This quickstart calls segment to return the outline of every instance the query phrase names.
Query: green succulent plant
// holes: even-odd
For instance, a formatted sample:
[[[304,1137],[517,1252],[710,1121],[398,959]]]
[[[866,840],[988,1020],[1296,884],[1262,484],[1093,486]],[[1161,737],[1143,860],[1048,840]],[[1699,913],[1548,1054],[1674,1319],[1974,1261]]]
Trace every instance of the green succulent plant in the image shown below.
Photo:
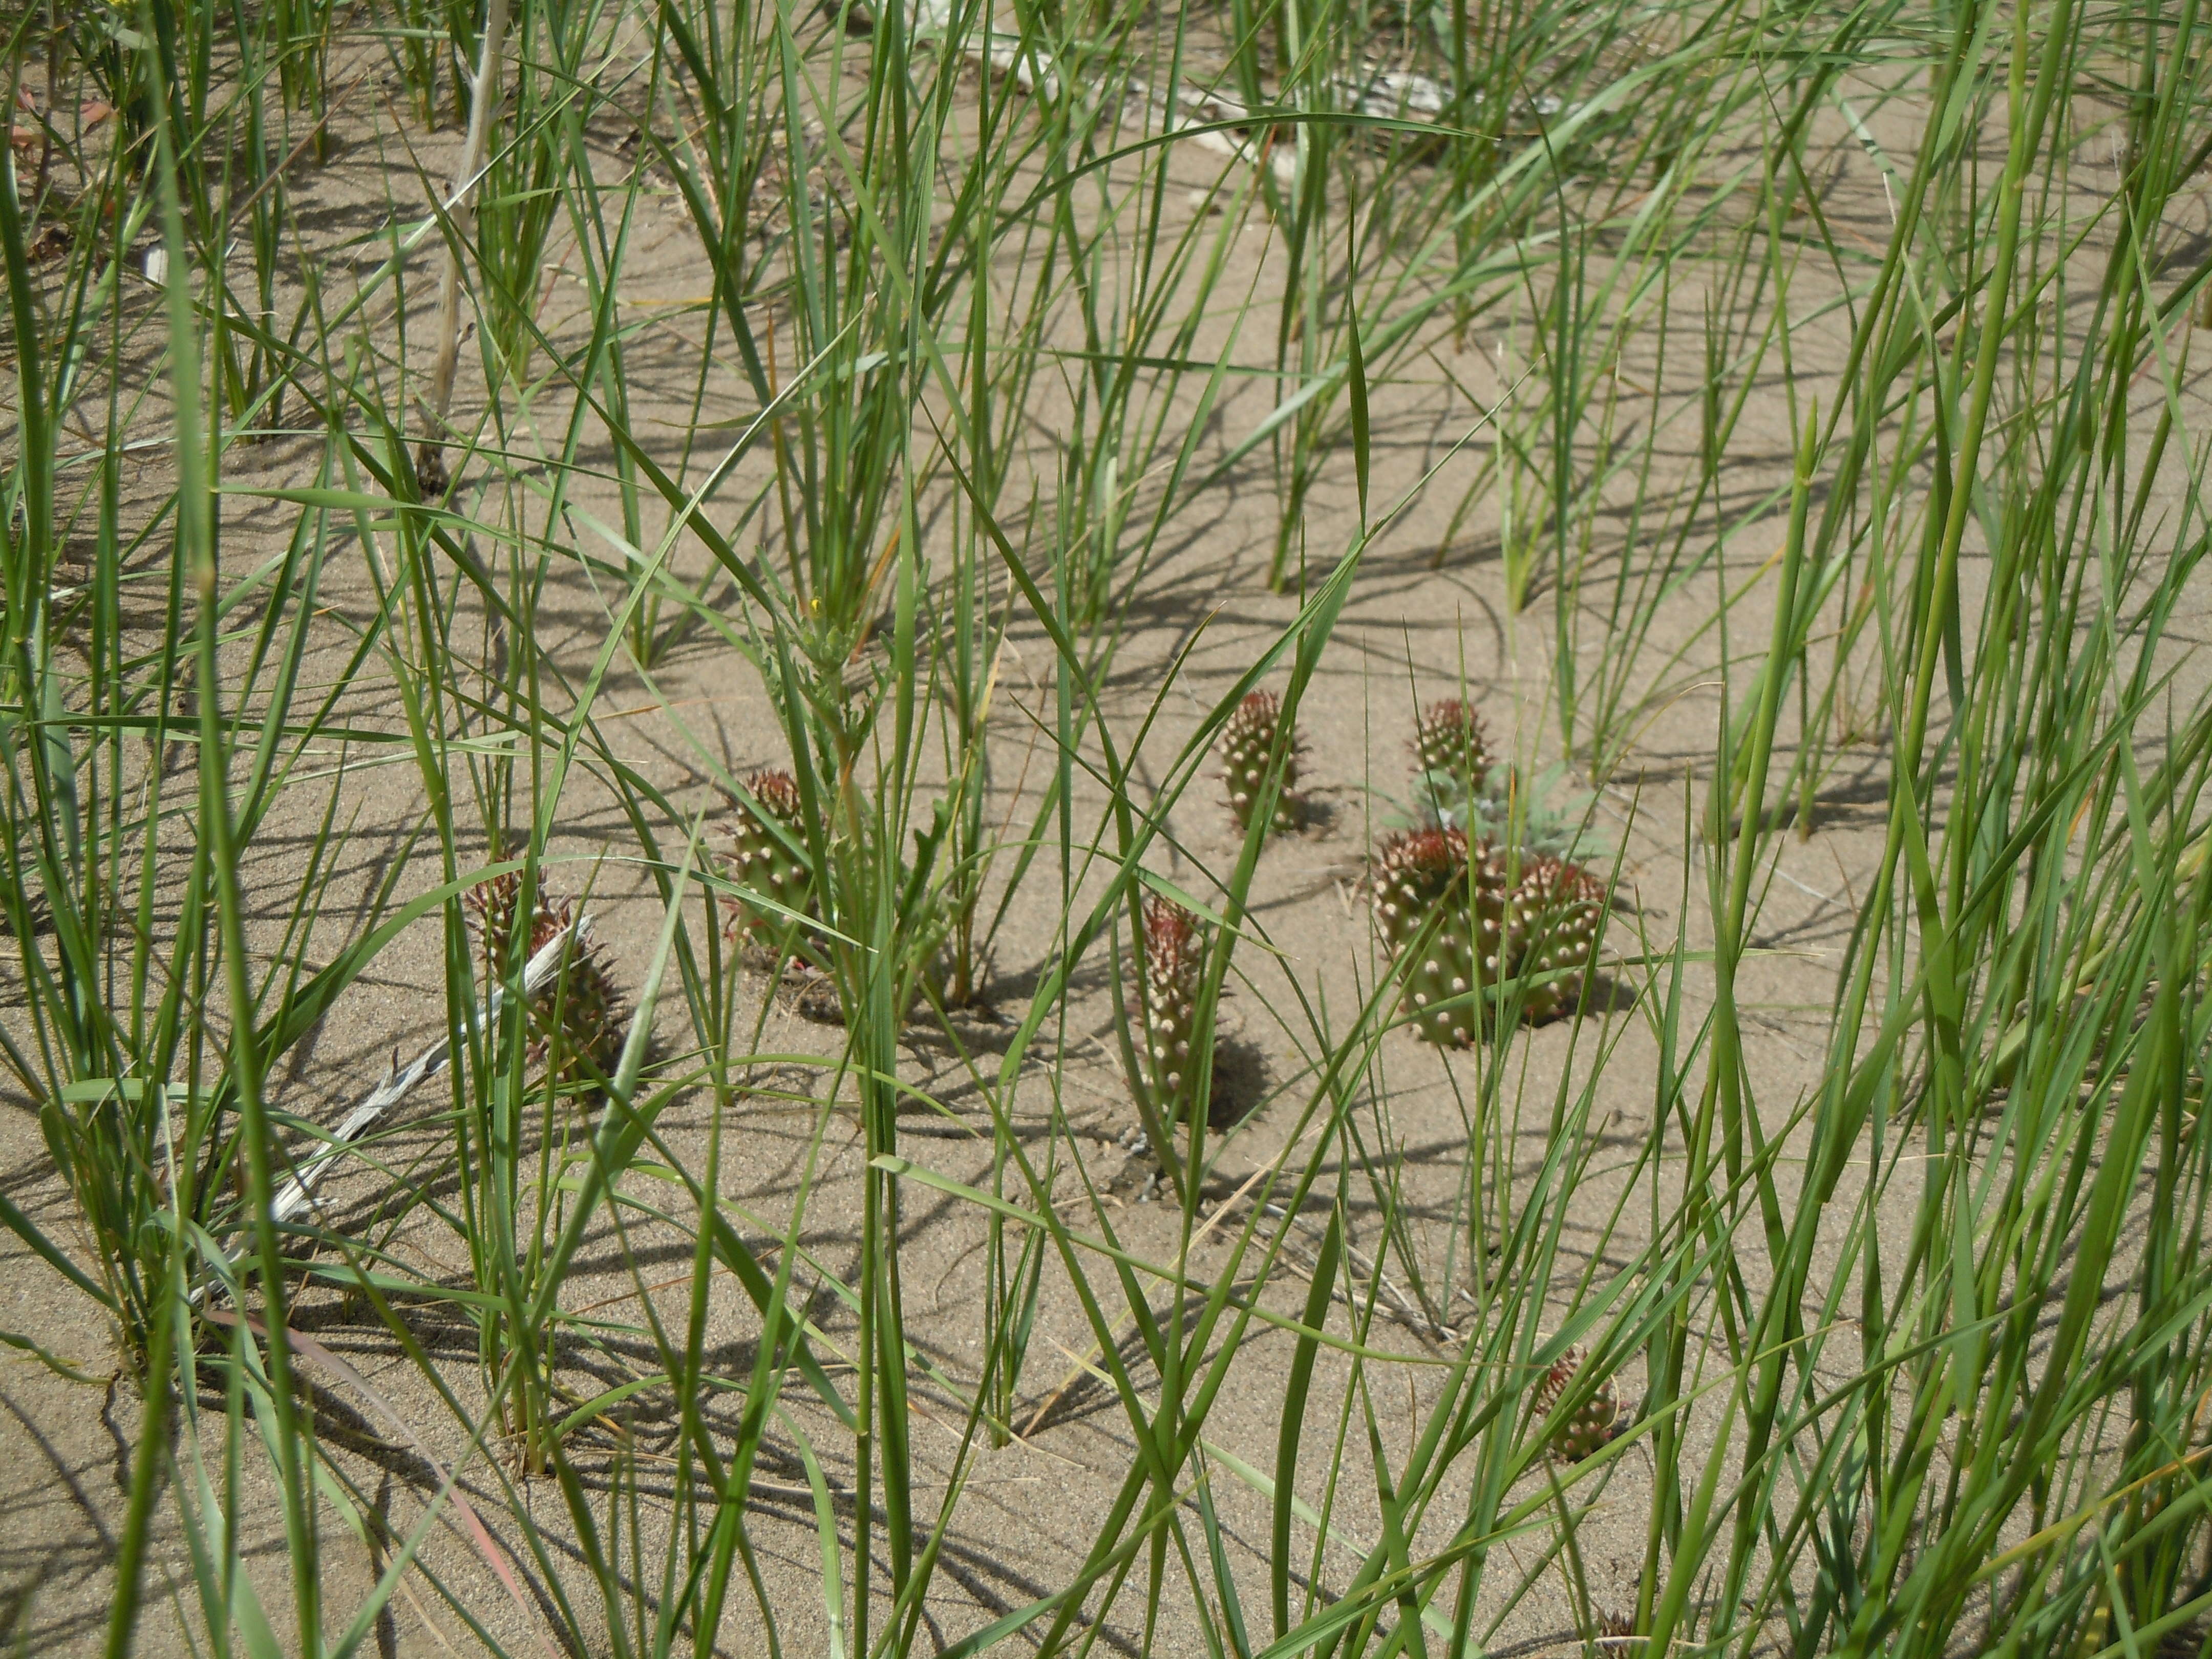
[[[1206,955],[1206,940],[1198,918],[1183,907],[1159,896],[1150,896],[1145,901],[1139,957],[1145,995],[1141,1046],[1145,1082],[1163,1121],[1171,1123],[1188,1116],[1194,1097],[1195,1080],[1191,1064],[1196,1007]]]
[[[1621,1402],[1611,1376],[1598,1379],[1589,1395],[1553,1430],[1547,1448],[1554,1456],[1567,1463],[1578,1462],[1599,1451],[1619,1433],[1621,1423]],[[1577,1384],[1578,1376],[1589,1363],[1589,1356],[1578,1346],[1570,1346],[1553,1363],[1535,1385],[1534,1407],[1539,1423],[1547,1419]]]
[[[742,890],[723,896],[730,933],[757,950],[782,952],[810,972],[801,975],[800,1012],[832,1021],[842,1018],[827,934],[792,919],[823,917],[824,883],[813,866],[801,793],[790,772],[763,768],[750,775],[727,828],[722,861],[726,875]],[[930,868],[935,844],[944,833],[941,809],[930,830],[915,835],[919,864],[896,860],[893,890],[898,898],[899,1016],[903,1018],[927,983],[942,994],[944,957],[952,921],[944,887],[925,887],[915,872]],[[831,840],[831,866],[865,884],[875,854],[873,837]]]
[[[1493,840],[1471,838],[1462,828],[1423,828],[1391,836],[1378,850],[1369,884],[1377,925],[1402,977],[1404,1010],[1423,1038],[1449,1046],[1470,1045],[1492,1021],[1491,1004],[1479,994],[1510,978],[1529,979],[1516,1004],[1524,1018],[1542,1022],[1573,1007],[1602,930],[1606,896],[1601,884],[1583,866],[1545,854],[1515,860]]]
[[[768,947],[793,931],[790,913],[808,916],[818,915],[817,884],[808,858],[800,793],[790,772],[763,768],[750,775],[729,827],[724,860],[729,878],[744,889],[784,908],[780,911],[743,894],[725,896],[732,931],[755,945]],[[808,955],[802,929],[790,948],[801,956]]]
[[[1567,775],[1565,767],[1549,767],[1528,779],[1510,763],[1486,763],[1476,782],[1455,771],[1431,769],[1416,774],[1410,811],[1393,817],[1411,827],[1459,828],[1475,836],[1516,847],[1525,854],[1586,861],[1602,860],[1609,851],[1586,823],[1593,794],[1562,789]]]
[[[1240,829],[1249,829],[1253,811],[1263,793],[1278,738],[1281,718],[1280,699],[1273,693],[1257,690],[1245,696],[1223,727],[1218,747],[1224,763],[1229,805]],[[1304,820],[1304,803],[1291,788],[1297,778],[1301,743],[1294,729],[1283,759],[1279,789],[1270,826],[1271,834],[1295,830]]]
[[[1384,823],[1407,830],[1462,830],[1473,838],[1514,848],[1525,857],[1545,856],[1585,863],[1601,861],[1609,851],[1587,822],[1595,794],[1567,788],[1568,769],[1556,763],[1530,776],[1492,750],[1486,725],[1472,704],[1453,697],[1431,703],[1418,714],[1411,747],[1415,768],[1409,802],[1391,802],[1382,815]]]
[[[563,933],[573,936],[566,961],[532,996],[528,1060],[533,1066],[550,1063],[556,1083],[611,1077],[617,1068],[625,1036],[628,1010],[599,946],[574,939],[574,902],[551,899],[540,889],[526,927],[519,916],[521,877],[511,871],[469,890],[463,901],[489,975],[502,981],[520,972],[525,964]]]
[[[1413,747],[1418,774],[1434,775],[1458,784],[1462,793],[1479,788],[1492,765],[1485,726],[1474,705],[1454,697],[1433,702],[1418,714]]]
[[[1483,1018],[1480,1000],[1468,1000],[1469,994],[1497,981],[1504,956],[1507,892],[1504,866],[1487,845],[1474,847],[1462,829],[1418,830],[1389,838],[1378,853],[1370,883],[1376,921],[1390,953],[1401,964],[1404,1008],[1423,1038],[1442,1044],[1464,1046],[1474,1041]]]
[[[1523,863],[1507,906],[1508,955],[1513,975],[1532,981],[1524,988],[1521,1006],[1524,1018],[1534,1023],[1547,1020],[1568,1011],[1579,999],[1583,975],[1594,957],[1606,914],[1605,885],[1585,867],[1546,853],[1534,855]]]

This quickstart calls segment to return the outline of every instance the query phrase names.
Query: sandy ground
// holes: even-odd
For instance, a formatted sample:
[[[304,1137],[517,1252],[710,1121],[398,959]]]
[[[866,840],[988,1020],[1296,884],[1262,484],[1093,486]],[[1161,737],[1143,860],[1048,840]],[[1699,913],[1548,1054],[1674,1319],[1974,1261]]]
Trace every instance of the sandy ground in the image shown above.
[[[1378,969],[1359,883],[1385,802],[1404,787],[1414,702],[1464,680],[1496,733],[1534,765],[1559,754],[1553,668],[1561,611],[1575,626],[1580,668],[1595,678],[1607,654],[1615,575],[1654,555],[1602,513],[1579,595],[1546,587],[1513,614],[1499,558],[1494,507],[1454,529],[1481,445],[1444,463],[1370,550],[1304,703],[1305,831],[1273,844],[1254,887],[1251,948],[1224,1012],[1224,1139],[1208,1191],[1230,1195],[1257,1171],[1297,1165],[1316,1045],[1308,1009],[1341,1024]],[[1395,1279],[1372,1342],[1419,1361],[1370,1375],[1382,1446],[1402,1459],[1466,1309],[1470,1170],[1509,1198],[1541,1163],[1553,1101],[1594,1076],[1597,1147],[1563,1243],[1555,1305],[1633,1259],[1646,1205],[1615,1212],[1660,1108],[1656,1018],[1641,969],[1609,975],[1584,1016],[1518,1036],[1502,1053],[1449,1055],[1393,1035],[1362,1084],[1362,1145],[1331,1150],[1318,1190],[1342,1184],[1351,1243],[1382,1248],[1382,1185],[1409,1225],[1431,1310]],[[1763,645],[1771,599],[1753,579],[1781,542],[1780,507],[1735,538],[1716,568],[1657,607],[1627,695],[1639,706],[1593,815],[1620,856],[1613,951],[1709,944],[1701,823],[1719,712],[1720,582],[1751,585],[1729,620],[1739,661]],[[1025,1432],[968,1468],[929,1612],[944,1640],[1066,1580],[1133,1460],[1132,1426],[1110,1389],[1090,1375],[1095,1335],[1056,1263],[1048,1271],[1016,1421]],[[94,1647],[110,1595],[137,1400],[129,1386],[69,1383],[30,1362],[0,1364],[0,1626],[12,1620],[26,1652],[69,1655]],[[1153,717],[1136,775],[1162,778],[1206,708],[1297,613],[1265,587],[1275,488],[1263,455],[1237,468],[1174,522],[1100,691],[1120,738]],[[1882,842],[1883,756],[1864,742],[1834,749],[1808,835],[1781,837],[1754,943],[1747,1066],[1771,1127],[1781,1128],[1820,1075],[1836,965]],[[1125,1145],[1133,1120],[1100,951],[1079,973],[1066,1005],[1065,1038],[1030,1055],[1006,1104],[1035,1158],[1078,1159],[1100,1194],[1098,1218],[1146,1258],[1174,1258],[1179,1218]],[[799,1171],[819,1148],[803,1228],[811,1313],[834,1342],[853,1322],[824,1282],[851,1281],[857,1255],[861,1135],[849,1096],[824,1115],[805,1103],[757,1095],[726,1122],[721,1194],[765,1261],[779,1252]],[[616,753],[685,812],[719,799],[695,738],[728,775],[781,762],[769,703],[751,669],[701,633],[678,643],[649,682],[619,667],[602,696],[602,731]],[[1011,911],[958,1042],[917,1027],[902,1054],[902,1080],[943,1109],[916,1108],[901,1123],[901,1152],[957,1181],[988,1183],[987,1091],[1053,945],[1059,874],[1040,866]],[[277,1103],[330,1121],[381,1072],[443,1030],[439,933],[425,922],[396,941],[276,1079]],[[793,1434],[805,1432],[834,1492],[850,1489],[850,1441],[795,1382],[750,1507],[786,1652],[823,1651],[820,1549]],[[973,1205],[909,1185],[900,1270],[909,1332],[927,1364],[963,1388],[972,1381],[986,1284],[985,1218]],[[299,1325],[385,1395],[524,1559],[499,1471],[372,1320],[333,1296],[309,1297]],[[589,905],[617,975],[634,986],[661,921],[614,796],[580,775],[563,800],[555,878]],[[404,751],[360,745],[331,782],[350,826],[311,957],[327,960],[404,849],[425,803]],[[994,716],[994,818],[1034,812],[1046,766],[1037,724],[1052,721],[1050,644],[1018,607]],[[403,1529],[438,1481],[428,1455],[401,1443],[358,1388],[317,1375],[320,1431],[376,1504]],[[1408,492],[1468,425],[1468,403],[1440,374],[1376,387],[1374,501]],[[635,1322],[635,1284],[672,1282],[662,1313],[679,1317],[687,1246],[646,1225],[592,1236],[562,1301]],[[301,185],[320,234],[379,218],[419,191],[404,153],[362,118],[334,161]],[[100,1322],[12,1241],[0,1243],[0,1322],[105,1376],[113,1361]],[[1291,1341],[1255,1326],[1205,1429],[1210,1444],[1262,1469],[1272,1466]],[[1648,1462],[1627,1456],[1599,1492],[1581,1537],[1590,1598],[1601,1610],[1632,1595],[1649,1513]],[[452,1233],[418,1211],[392,1231],[380,1220],[386,1187],[364,1170],[341,1176],[325,1193],[330,1217],[447,1284],[468,1267]],[[1234,865],[1238,842],[1211,769],[1175,804],[1150,865],[1194,892]],[[704,291],[689,224],[669,191],[647,198],[623,297],[641,313]],[[255,924],[272,941],[325,801],[314,785],[288,797],[248,853]],[[1771,494],[1788,477],[1787,392],[1778,374],[1763,377],[1730,447],[1724,488],[1731,512]],[[537,625],[550,655],[580,673],[604,641],[609,597],[572,563],[556,562]],[[58,1237],[73,1237],[32,1109],[0,1106],[4,1190]],[[425,1556],[490,1631],[526,1644],[531,1620],[450,1528],[433,1533]],[[1265,1606],[1267,1505],[1220,1461],[1211,1489],[1231,1544],[1231,1570],[1255,1608]],[[1380,1534],[1364,1432],[1348,1439],[1322,1583],[1336,1582]],[[191,1649],[189,1563],[165,1520],[149,1573],[141,1650]],[[933,1514],[952,1475],[963,1408],[918,1370],[917,1508]],[[473,1638],[428,1589],[410,1581],[374,1632],[383,1653],[468,1651]],[[696,315],[641,336],[631,358],[634,397],[681,409]],[[248,1476],[238,1521],[272,1616],[283,1619],[284,1545],[266,1484]],[[763,1052],[832,1054],[840,1034],[773,1002],[756,973],[741,979],[744,1020],[761,1017]],[[1878,184],[1838,154],[1826,210],[1845,238],[1877,250],[1889,228]],[[321,1577],[331,1607],[351,1607],[374,1582],[385,1547],[333,1523]],[[1565,1574],[1555,1565],[1492,1649],[1552,1639],[1571,1645],[1576,1620]],[[1347,546],[1358,526],[1348,465],[1333,468],[1310,507],[1305,542],[1318,565]],[[480,1389],[471,1329],[428,1306],[409,1312],[464,1404]],[[1847,319],[1839,310],[1806,325],[1796,338],[1795,391],[1831,398]],[[583,1395],[654,1368],[650,1346],[620,1334],[566,1357]],[[742,1377],[759,1321],[726,1278],[717,1279],[708,1339],[726,1376]],[[281,441],[231,453],[230,476],[258,486],[309,483],[317,449]],[[1496,394],[1496,332],[1436,343],[1443,367],[1479,399]],[[1348,1371],[1324,1352],[1304,1462],[1317,1484]],[[1276,279],[1264,220],[1239,234],[1232,290],[1266,306]],[[1266,411],[1256,380],[1231,390],[1211,417],[1201,454],[1219,455]],[[414,1121],[383,1149],[453,1196],[437,1125]],[[241,499],[230,526],[241,562],[275,547],[290,509]],[[365,617],[374,602],[358,544],[335,560],[324,600],[337,615]],[[703,1164],[710,1108],[698,1095],[669,1107],[660,1124],[672,1152]],[[582,1586],[560,1494],[539,1482],[526,1496],[568,1580]],[[1203,1653],[1174,1565],[1155,1652]],[[1193,1249],[1191,1273],[1221,1273],[1247,1211],[1234,1204]],[[1140,1595],[1124,1595],[1099,1635],[1107,1650],[1146,1646]],[[342,713],[390,727],[390,684],[374,666]],[[1656,467],[1693,464],[1695,422],[1677,415],[1656,443]],[[576,1455],[588,1480],[612,1468],[607,1431],[587,1429]],[[648,1452],[671,1429],[650,1396],[627,1421]],[[1808,262],[1793,308],[1812,316],[1834,278]],[[723,1642],[732,1652],[759,1650],[742,1594]],[[672,994],[660,1017],[665,1051],[690,1047]],[[1294,1313],[1304,1293],[1295,1274],[1279,1275],[1269,1304]],[[1107,803],[1079,773],[1077,817],[1099,822]],[[1683,987],[1692,1025],[1710,999],[1701,969]],[[555,283],[550,313],[572,328],[580,300]],[[1095,866],[1073,877],[1085,907],[1104,890]],[[316,667],[335,672],[342,629],[321,639]],[[1687,362],[1637,366],[1673,388]],[[1219,177],[1218,162],[1194,154],[1194,188]],[[427,860],[401,876],[403,896],[432,880]],[[557,405],[535,410],[532,431],[557,434]],[[452,135],[417,139],[434,168]],[[780,1069],[774,1086],[813,1088],[803,1071]],[[1506,1547],[1532,1571],[1543,1541]],[[1140,1343],[1121,1352],[1150,1393]]]

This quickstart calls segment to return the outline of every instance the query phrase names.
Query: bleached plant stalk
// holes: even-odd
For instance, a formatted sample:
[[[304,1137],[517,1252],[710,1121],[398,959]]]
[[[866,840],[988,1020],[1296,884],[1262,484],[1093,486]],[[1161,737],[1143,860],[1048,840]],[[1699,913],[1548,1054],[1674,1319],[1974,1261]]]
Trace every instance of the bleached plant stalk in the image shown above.
[[[319,1181],[334,1159],[426,1079],[441,1073],[451,1059],[452,1040],[450,1036],[439,1038],[404,1068],[397,1068],[375,1086],[337,1125],[324,1145],[305,1160],[270,1202],[270,1217],[280,1227],[308,1206]],[[521,989],[527,1000],[557,976],[572,951],[582,945],[590,927],[590,917],[580,915],[555,937],[547,940],[524,965]],[[495,983],[489,988],[483,1012],[487,1026],[497,1020],[504,1003],[504,988]],[[207,1300],[217,1284],[212,1277],[204,1277],[192,1287],[188,1299],[196,1308]],[[226,1248],[226,1259],[234,1266],[243,1257],[246,1242],[243,1236]]]
[[[451,1055],[451,1038],[441,1037],[404,1068],[395,1072],[377,1085],[337,1126],[325,1144],[305,1161],[295,1175],[282,1188],[270,1206],[272,1218],[280,1226],[305,1207],[331,1161],[424,1080],[442,1072]],[[579,916],[574,925],[544,944],[529,960],[523,970],[522,989],[526,997],[532,996],[556,977],[570,949],[581,945],[589,927],[589,917]],[[484,1013],[487,1024],[497,1020],[504,1002],[504,988],[495,983],[489,989]]]
[[[340,1121],[324,1145],[305,1161],[270,1202],[270,1217],[275,1224],[282,1226],[309,1205],[318,1182],[335,1158],[426,1079],[441,1073],[451,1058],[451,1036],[439,1038],[407,1066],[388,1074]],[[591,924],[589,916],[580,915],[535,952],[523,968],[522,991],[527,1000],[556,978],[572,950],[582,945]],[[483,1010],[486,1025],[496,1022],[504,1003],[504,987],[491,985]],[[204,1278],[191,1291],[191,1303],[197,1306],[208,1297],[215,1280]],[[225,1254],[233,1265],[241,1259],[246,1245],[243,1238],[230,1244]]]
[[[508,17],[508,0],[490,0],[476,72],[472,79],[470,118],[461,159],[447,206],[449,228],[441,275],[435,338],[437,344],[423,436],[416,458],[417,483],[424,496],[442,496],[449,482],[439,440],[450,405],[459,354],[460,252],[473,231],[475,191],[485,166],[492,114],[500,98],[500,72]]]

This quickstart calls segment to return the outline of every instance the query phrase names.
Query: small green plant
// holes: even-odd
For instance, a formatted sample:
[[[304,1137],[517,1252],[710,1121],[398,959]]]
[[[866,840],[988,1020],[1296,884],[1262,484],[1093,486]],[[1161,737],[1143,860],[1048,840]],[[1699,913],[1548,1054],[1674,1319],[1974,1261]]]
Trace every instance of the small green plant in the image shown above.
[[[1418,714],[1412,745],[1415,770],[1410,805],[1385,813],[1385,821],[1407,829],[1462,829],[1472,836],[1516,849],[1524,856],[1589,861],[1606,851],[1588,824],[1593,795],[1563,789],[1567,773],[1563,766],[1547,767],[1532,778],[1494,753],[1480,713],[1464,699],[1450,698],[1435,702]]]
[[[520,1465],[534,1474],[546,1471],[558,1431],[555,1298],[561,1276],[554,1249],[568,1223],[568,1181],[584,1161],[556,1109],[563,1093],[599,1091],[618,1074],[628,1032],[622,998],[599,952],[584,942],[574,905],[511,871],[468,890],[462,899],[478,964],[513,991],[522,984],[526,963],[555,946],[559,966],[519,1007],[508,1003],[498,1024],[499,1041],[464,1069],[465,1099],[455,1152],[464,1185],[461,1205],[477,1294],[478,1359],[501,1425]]]
[[[1303,821],[1304,803],[1291,788],[1297,778],[1301,742],[1294,727],[1283,739],[1279,697],[1272,692],[1256,691],[1247,696],[1224,726],[1218,749],[1224,764],[1229,805],[1240,829],[1249,829],[1255,811],[1264,795],[1271,769],[1277,764],[1279,743],[1279,786],[1270,823],[1271,834],[1295,830]]]
[[[1612,1377],[1598,1378],[1588,1395],[1571,1409],[1552,1431],[1547,1448],[1562,1462],[1577,1463],[1594,1455],[1613,1439],[1621,1428],[1621,1402]],[[1579,1346],[1570,1346],[1553,1363],[1535,1385],[1534,1411],[1537,1423],[1545,1422],[1575,1389],[1589,1358]]]
[[[1472,781],[1455,771],[1425,770],[1415,776],[1411,811],[1397,815],[1399,822],[1418,828],[1460,828],[1476,836],[1516,848],[1524,855],[1589,860],[1601,858],[1607,849],[1589,826],[1589,794],[1561,791],[1565,768],[1548,767],[1531,779],[1508,763],[1486,765]]]

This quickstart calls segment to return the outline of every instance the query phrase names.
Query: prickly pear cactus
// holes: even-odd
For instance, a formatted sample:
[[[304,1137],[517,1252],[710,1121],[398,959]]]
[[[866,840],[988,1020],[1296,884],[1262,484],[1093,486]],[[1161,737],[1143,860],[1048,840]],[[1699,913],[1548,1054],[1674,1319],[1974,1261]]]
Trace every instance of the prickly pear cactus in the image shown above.
[[[1603,886],[1583,867],[1548,855],[1530,857],[1508,890],[1509,859],[1497,845],[1452,827],[1401,833],[1388,839],[1378,852],[1370,880],[1377,926],[1394,959],[1406,956],[1432,915],[1440,919],[1419,960],[1401,963],[1406,1009],[1422,1037],[1444,1045],[1464,1046],[1474,1042],[1490,1018],[1490,1006],[1478,1000],[1449,1006],[1450,1000],[1510,978],[1560,973],[1560,977],[1523,988],[1516,1006],[1532,1023],[1549,1019],[1576,1005],[1606,916]]]
[[[509,872],[470,888],[463,896],[464,908],[491,980],[504,981],[517,972],[570,921],[571,907],[565,902],[552,903],[541,886],[535,896],[533,914],[527,929],[517,927],[521,884],[520,872]]]
[[[1273,692],[1255,691],[1247,696],[1224,725],[1219,742],[1230,806],[1240,829],[1247,829],[1267,781],[1268,766],[1280,724],[1280,700]],[[1296,829],[1303,818],[1302,804],[1291,790],[1298,774],[1299,742],[1294,732],[1283,763],[1281,783],[1270,832],[1279,833]]]
[[[1620,1400],[1610,1376],[1599,1381],[1591,1394],[1554,1429],[1548,1446],[1553,1455],[1565,1462],[1578,1462],[1595,1453],[1611,1441],[1618,1431],[1621,1410]],[[1572,1387],[1589,1358],[1580,1346],[1571,1346],[1553,1364],[1534,1389],[1534,1413],[1539,1423],[1547,1418]]]
[[[1583,976],[1593,959],[1606,913],[1604,885],[1591,873],[1578,865],[1546,854],[1533,857],[1522,866],[1508,908],[1509,953],[1515,975],[1528,978],[1565,970],[1560,978],[1529,985],[1522,994],[1522,1012],[1532,1023],[1547,1020],[1579,1004]]]
[[[1423,1037],[1438,1043],[1464,1046],[1474,1041],[1485,1015],[1477,1000],[1438,1006],[1496,981],[1500,972],[1506,896],[1504,863],[1487,843],[1471,843],[1463,830],[1437,828],[1397,835],[1382,843],[1370,883],[1378,927],[1394,958],[1402,958],[1415,946],[1432,916],[1440,918],[1419,959],[1402,963],[1404,1007]]]
[[[725,855],[726,872],[732,881],[804,916],[816,914],[813,876],[803,856],[805,843],[800,794],[791,774],[776,769],[755,771],[745,781],[751,799],[738,803],[729,830],[730,842]],[[742,897],[726,897],[732,930],[756,945],[769,945],[792,930],[789,916]]]
[[[1456,698],[1435,702],[1418,715],[1413,745],[1417,772],[1455,784],[1462,794],[1480,792],[1492,764],[1483,723],[1474,706]]]
[[[1154,1103],[1165,1121],[1175,1122],[1188,1115],[1195,1089],[1191,1061],[1194,1016],[1206,951],[1205,939],[1196,918],[1185,908],[1155,895],[1146,899],[1141,955],[1145,998],[1143,1045],[1146,1070]]]
[[[547,982],[538,999],[545,1006],[547,1027],[533,1050],[539,1058],[552,1054],[552,1074],[560,1081],[581,1081],[611,1078],[617,1068],[625,1039],[628,1009],[608,969],[604,952],[596,945],[586,945],[571,957],[562,973]]]
[[[611,1076],[619,1058],[626,1020],[626,1006],[598,946],[572,944],[561,967],[537,989],[531,1000],[528,1062],[534,1066],[553,1059],[552,1075],[556,1082]],[[519,925],[520,876],[511,872],[471,888],[463,899],[489,975],[502,981],[520,971],[532,957],[573,927],[574,903],[538,893],[527,929]]]

